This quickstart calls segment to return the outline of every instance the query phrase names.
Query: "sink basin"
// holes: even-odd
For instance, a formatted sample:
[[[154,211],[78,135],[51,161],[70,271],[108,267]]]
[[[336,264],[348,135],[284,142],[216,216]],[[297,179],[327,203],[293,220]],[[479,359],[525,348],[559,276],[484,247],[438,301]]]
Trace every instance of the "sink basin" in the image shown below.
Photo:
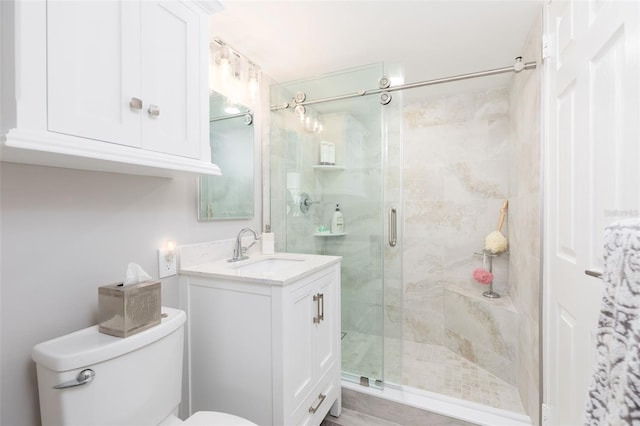
[[[237,271],[241,273],[255,273],[259,274],[266,273],[276,273],[288,270],[290,267],[299,265],[305,260],[301,259],[294,259],[272,258],[265,258],[257,261],[242,265],[236,266]]]

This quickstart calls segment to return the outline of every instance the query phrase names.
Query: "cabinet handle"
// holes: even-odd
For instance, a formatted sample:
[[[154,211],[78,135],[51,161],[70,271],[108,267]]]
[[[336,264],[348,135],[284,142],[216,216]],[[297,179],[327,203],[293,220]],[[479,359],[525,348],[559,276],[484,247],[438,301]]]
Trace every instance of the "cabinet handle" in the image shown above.
[[[130,107],[133,109],[141,110],[143,106],[143,103],[141,99],[134,97],[132,97],[129,103]]]
[[[313,414],[314,413],[316,412],[324,401],[326,397],[327,396],[320,393],[318,398],[320,399],[320,400],[316,407],[311,406],[309,409],[309,413]]]
[[[319,295],[319,302],[321,306],[321,309],[319,315],[319,322],[324,320],[324,294],[322,293],[320,294]]]
[[[158,106],[156,105],[150,104],[148,110],[147,110],[149,115],[156,117],[159,116],[160,112],[160,110]]]
[[[316,302],[317,311],[317,315],[313,319],[313,323],[315,324],[319,324],[322,319],[320,312],[320,301],[321,297],[320,293],[313,295],[313,301]]]

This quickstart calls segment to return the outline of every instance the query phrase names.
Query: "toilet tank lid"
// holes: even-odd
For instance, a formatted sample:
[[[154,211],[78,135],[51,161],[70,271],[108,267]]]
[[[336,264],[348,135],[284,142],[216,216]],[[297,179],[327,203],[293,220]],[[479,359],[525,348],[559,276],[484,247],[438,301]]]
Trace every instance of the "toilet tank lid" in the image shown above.
[[[99,333],[97,325],[90,327],[38,344],[32,349],[32,358],[36,363],[56,372],[72,370],[93,365],[122,355],[150,344],[178,330],[186,320],[186,315],[183,311],[162,306],[163,317],[160,324],[132,336],[121,338]]]

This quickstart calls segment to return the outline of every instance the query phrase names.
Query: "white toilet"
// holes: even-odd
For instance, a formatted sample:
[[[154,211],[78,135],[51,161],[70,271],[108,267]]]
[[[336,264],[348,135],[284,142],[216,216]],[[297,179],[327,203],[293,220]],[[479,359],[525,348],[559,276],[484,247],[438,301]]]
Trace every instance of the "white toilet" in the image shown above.
[[[160,324],[130,337],[120,338],[100,333],[97,325],[36,345],[33,349],[32,356],[37,365],[38,384],[42,425],[115,425],[119,426],[174,425],[222,425],[226,426],[256,425],[248,420],[225,413],[200,411],[183,422],[176,416],[181,397],[184,326],[186,316],[183,311],[162,307],[163,318]]]

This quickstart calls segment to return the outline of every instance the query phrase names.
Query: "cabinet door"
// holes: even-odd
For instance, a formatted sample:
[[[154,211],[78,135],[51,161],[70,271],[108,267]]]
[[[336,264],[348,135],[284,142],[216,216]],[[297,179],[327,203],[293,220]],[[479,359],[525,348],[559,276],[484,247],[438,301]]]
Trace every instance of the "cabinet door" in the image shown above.
[[[290,415],[302,404],[315,383],[314,370],[314,346],[313,319],[316,314],[316,303],[313,298],[315,288],[314,282],[309,282],[295,289],[289,294],[288,301],[285,305],[285,313],[284,318],[285,330],[284,349],[283,353],[285,370],[284,389],[285,407],[288,407],[285,415]]]
[[[143,98],[145,102],[142,121],[142,148],[150,150],[194,158],[200,158],[200,136],[198,124],[202,114],[199,107],[200,56],[198,51],[199,45],[200,24],[199,15],[180,2],[174,1],[142,1],[142,76],[141,81]]]
[[[315,324],[315,368],[317,372],[317,377],[320,378],[334,363],[338,356],[337,340],[337,331],[339,326],[335,323],[339,321],[337,296],[335,276],[333,273],[322,277],[317,283],[316,291],[320,298],[320,311],[322,314],[322,319],[319,323]]]
[[[131,97],[140,97],[139,24],[141,4],[129,1],[115,1],[93,2],[49,0],[47,4],[47,63],[48,127],[50,131],[86,138],[134,146],[140,146],[140,117],[141,111],[130,107]]]

